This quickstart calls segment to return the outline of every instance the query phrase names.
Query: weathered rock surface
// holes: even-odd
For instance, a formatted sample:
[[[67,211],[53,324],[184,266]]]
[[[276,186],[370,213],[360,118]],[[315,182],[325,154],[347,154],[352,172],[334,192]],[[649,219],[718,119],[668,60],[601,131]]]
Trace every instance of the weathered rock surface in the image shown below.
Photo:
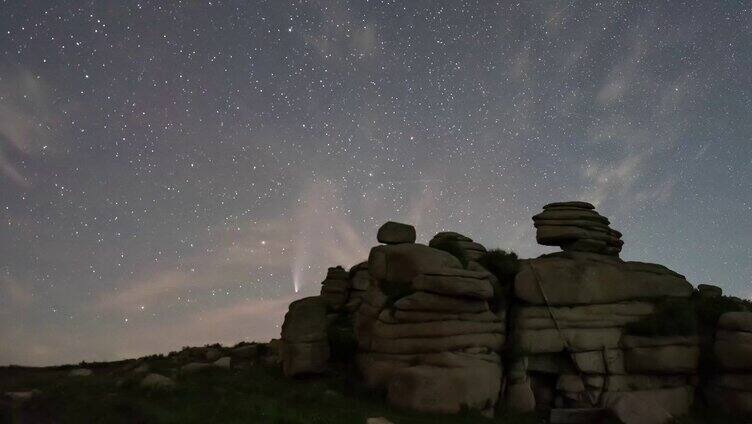
[[[398,244],[394,245],[378,246],[371,249],[368,261],[369,272],[374,279],[399,284],[410,284],[413,278],[421,274],[439,272],[447,268],[461,269],[462,267],[458,259],[449,253],[419,244]]]
[[[350,288],[349,273],[340,266],[328,268],[326,279],[322,283],[320,297],[325,303],[330,310],[337,311],[343,308],[346,304],[349,297]]]
[[[293,302],[289,307],[282,329],[282,343],[280,349],[280,355],[285,375],[290,376],[312,373],[320,373],[326,370],[330,352],[327,331],[327,302],[319,297],[309,297]]]
[[[536,239],[539,244],[555,246],[559,246],[566,251],[572,251],[591,252],[600,254],[618,256],[623,244],[621,240],[621,233],[609,227],[609,220],[596,212],[593,205],[585,202],[559,202],[543,206],[544,211],[532,217],[536,228]]]
[[[154,373],[150,373],[141,380],[140,385],[141,387],[149,389],[171,389],[175,387],[175,382],[171,379],[167,377],[160,374]]]
[[[415,228],[411,225],[389,221],[380,227],[377,234],[377,239],[379,243],[390,244],[413,243],[416,241],[416,233]]]
[[[422,365],[406,367],[396,371],[389,382],[387,390],[389,402],[393,405],[423,412],[442,413],[458,413],[464,407],[479,410],[484,410],[494,405],[499,392],[502,374],[500,365],[482,361],[477,361],[476,365],[471,367],[451,368]]]
[[[694,289],[688,281],[672,272],[664,272],[660,266],[647,270],[645,264],[641,264],[641,269],[633,269],[613,263],[573,259],[557,256],[550,256],[525,261],[515,279],[515,295],[521,300],[534,305],[542,305],[546,303],[541,290],[541,286],[550,305],[580,305],[603,304],[667,297],[690,297]]]

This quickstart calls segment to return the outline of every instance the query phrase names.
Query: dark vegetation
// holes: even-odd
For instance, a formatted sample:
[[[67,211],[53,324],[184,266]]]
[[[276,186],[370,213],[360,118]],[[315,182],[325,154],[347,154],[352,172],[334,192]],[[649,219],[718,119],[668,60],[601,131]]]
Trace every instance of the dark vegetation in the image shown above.
[[[516,253],[511,251],[508,252],[502,249],[492,249],[483,254],[478,261],[481,265],[494,275],[498,281],[492,281],[494,288],[494,300],[492,304],[494,310],[505,307],[506,300],[509,299],[509,294],[513,289],[515,276],[519,272],[521,264],[519,259]]]
[[[727,312],[752,311],[752,301],[730,296],[708,297],[702,297],[696,291],[692,299],[695,306],[699,324],[715,327],[720,316]]]
[[[665,299],[655,303],[656,309],[655,313],[635,322],[625,325],[625,334],[644,336],[689,336],[698,334],[698,326],[697,315],[693,303],[687,299]]]
[[[26,368],[0,368],[0,392],[38,388],[43,394],[23,407],[13,407],[8,404],[0,404],[0,423],[162,423],[343,424],[365,424],[366,418],[384,416],[396,424],[425,424],[536,423],[541,422],[537,416],[529,414],[502,413],[492,421],[470,412],[454,416],[423,414],[393,409],[387,406],[382,397],[363,388],[352,376],[352,371],[336,370],[324,377],[304,379],[286,379],[279,368],[259,365],[242,370],[212,369],[178,378],[176,389],[172,391],[147,391],[138,386],[139,379],[122,371],[123,365],[94,368],[95,374],[89,377],[66,377],[69,368],[30,369]],[[149,361],[153,370],[167,374],[174,365],[168,357]]]
[[[656,303],[656,313],[637,322],[628,324],[625,328],[627,334],[651,336],[685,336],[698,334],[702,328],[714,330],[720,316],[726,312],[739,311],[752,311],[752,302],[734,297],[727,296],[711,297],[700,296],[697,291],[690,299],[666,299]]]

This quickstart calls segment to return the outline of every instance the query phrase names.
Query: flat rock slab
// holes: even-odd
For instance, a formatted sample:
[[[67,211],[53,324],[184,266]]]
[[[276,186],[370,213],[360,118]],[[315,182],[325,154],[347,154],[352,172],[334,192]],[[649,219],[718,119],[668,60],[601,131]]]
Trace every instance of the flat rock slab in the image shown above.
[[[573,408],[569,409],[552,409],[550,415],[550,424],[565,424],[588,423],[594,423],[606,417],[607,411],[601,408]]]
[[[615,262],[611,263],[587,260],[571,259],[560,256],[549,256],[523,262],[520,271],[515,278],[515,294],[517,298],[533,305],[542,305],[546,303],[538,283],[537,276],[550,305],[554,306],[565,305],[582,305],[605,304],[644,299],[651,299],[667,297],[677,297],[686,298],[691,296],[694,290],[692,285],[683,278],[671,272],[657,273],[660,267],[644,264],[638,265]]]
[[[590,203],[582,201],[566,201],[564,202],[554,202],[543,206],[543,209],[564,208],[568,208],[587,209],[592,210],[596,208]]]

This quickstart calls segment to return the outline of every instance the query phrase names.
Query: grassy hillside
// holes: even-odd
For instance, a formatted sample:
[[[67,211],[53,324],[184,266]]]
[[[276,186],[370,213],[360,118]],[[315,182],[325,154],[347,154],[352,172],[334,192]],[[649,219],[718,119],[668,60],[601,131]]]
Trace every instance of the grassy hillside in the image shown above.
[[[389,409],[380,397],[359,387],[357,383],[345,377],[348,373],[342,370],[325,377],[291,380],[284,377],[279,368],[260,365],[251,366],[246,369],[211,369],[175,378],[176,387],[169,391],[144,389],[138,384],[142,376],[126,370],[133,367],[127,362],[86,365],[95,373],[87,377],[68,377],[68,372],[74,367],[46,368],[26,368],[10,367],[0,369],[0,392],[39,389],[42,393],[30,401],[20,404],[4,400],[0,409],[0,422],[119,423],[254,423],[303,424],[365,423],[367,417],[385,416],[397,424],[417,423],[539,423],[535,416],[507,415],[491,420],[472,414],[451,417],[419,414]],[[170,376],[175,364],[168,358],[150,360],[151,371]]]
[[[364,389],[353,377],[356,373],[345,368],[334,370],[327,376],[302,379],[289,379],[284,377],[279,367],[240,361],[230,369],[212,368],[189,374],[181,374],[175,357],[154,356],[146,359],[85,365],[94,375],[83,377],[72,377],[67,374],[76,366],[42,368],[0,367],[0,394],[36,389],[42,392],[27,402],[13,401],[3,396],[0,402],[0,423],[197,423],[360,424],[370,417],[385,417],[397,424],[422,424],[543,423],[545,418],[532,414],[499,413],[493,420],[473,413],[445,416],[422,414],[389,408],[380,395]],[[146,373],[133,371],[135,367],[146,362],[152,372],[172,377],[176,384],[172,390],[145,389],[139,384]],[[676,421],[684,424],[729,423],[733,420],[699,408],[690,416]]]

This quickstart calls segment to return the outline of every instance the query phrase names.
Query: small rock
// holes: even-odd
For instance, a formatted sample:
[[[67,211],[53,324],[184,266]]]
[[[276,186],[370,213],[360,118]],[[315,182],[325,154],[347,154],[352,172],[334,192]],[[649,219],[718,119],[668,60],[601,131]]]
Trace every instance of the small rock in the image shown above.
[[[714,285],[706,284],[699,284],[697,288],[701,297],[708,298],[716,298],[721,297],[723,292],[722,288]]]
[[[6,392],[5,395],[6,397],[15,402],[20,402],[18,403],[26,402],[41,394],[41,390],[33,389],[35,390],[28,391]]]
[[[94,373],[89,369],[83,368],[78,368],[80,369],[75,369],[70,371],[68,374],[69,377],[85,377],[90,376]]]
[[[132,370],[132,372],[137,373],[147,373],[150,369],[150,367],[148,363],[143,363],[141,364]]]
[[[395,424],[392,422],[384,417],[370,417],[372,418],[367,418],[366,423],[367,424]]]
[[[167,389],[171,388],[175,386],[175,382],[171,379],[165,376],[158,374],[154,373],[150,373],[142,380],[140,384],[142,388],[157,389]]]
[[[214,361],[213,365],[220,368],[229,369],[231,366],[231,357],[227,356]]]
[[[240,346],[231,350],[233,356],[241,358],[255,358],[258,354],[258,345],[254,344],[250,344],[248,345]]]
[[[222,352],[217,349],[213,348],[211,348],[206,351],[205,356],[207,361],[213,362],[222,357]]]
[[[214,364],[206,363],[200,363],[194,362],[182,366],[180,369],[182,373],[193,373],[207,369],[212,367],[213,365]]]
[[[390,244],[413,243],[416,241],[416,233],[415,228],[411,225],[389,221],[380,227],[377,234],[377,239],[379,243]]]

